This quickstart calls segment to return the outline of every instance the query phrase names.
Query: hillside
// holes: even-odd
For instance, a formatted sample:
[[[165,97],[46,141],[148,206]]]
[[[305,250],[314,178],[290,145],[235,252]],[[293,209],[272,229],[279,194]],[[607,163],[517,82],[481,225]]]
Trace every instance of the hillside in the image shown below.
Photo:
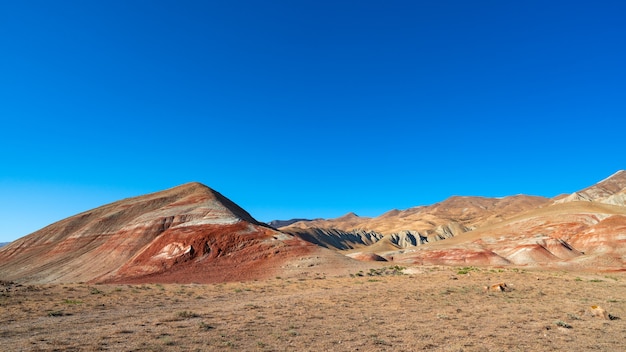
[[[608,270],[623,270],[626,266],[626,208],[623,201],[626,190],[626,172],[620,171],[610,177],[580,191],[551,200],[546,198],[521,195],[503,198],[453,197],[434,205],[411,208],[403,211],[393,210],[375,218],[350,218],[345,222],[345,217],[318,222],[297,223],[280,230],[316,243],[342,243],[336,248],[355,258],[384,258],[384,260],[407,264],[554,266],[582,269],[602,268]],[[372,243],[365,243],[359,238],[349,235],[356,231],[368,233]],[[330,233],[336,238],[341,232],[345,235],[341,239],[327,240]]]
[[[214,190],[197,183],[191,183],[160,192],[123,200],[88,211],[60,221],[13,242],[0,250],[0,277],[7,280],[42,283],[69,282],[208,282],[240,280],[267,277],[294,258],[301,259],[311,255],[318,259],[316,263],[323,264],[325,258],[345,257],[275,230],[255,220],[244,210]]]
[[[624,206],[626,201],[626,171],[621,170],[594,185],[572,194],[561,199],[556,200],[557,203],[562,203],[576,201],[590,201]]]
[[[404,248],[447,239],[489,224],[497,223],[516,214],[550,204],[551,200],[547,198],[521,195],[501,198],[471,197],[464,197],[456,196],[439,203],[428,206],[421,206],[403,210],[394,209],[374,218],[360,217],[352,213],[335,219],[298,222],[288,226],[280,228],[281,231],[309,240],[313,239],[314,243],[327,241],[326,234],[329,230],[334,231],[334,236],[340,233],[348,234],[352,232],[374,232],[374,237],[385,243],[377,243],[371,250],[377,251]],[[352,248],[360,247],[361,242],[358,241],[347,247]],[[334,247],[340,249],[347,249],[339,247]]]
[[[622,200],[626,190],[626,172],[620,171],[612,176],[578,192],[552,199],[522,195],[498,198],[456,196],[432,205],[390,211],[374,218],[363,217],[350,213],[335,219],[319,219],[296,222],[279,230],[257,221],[247,212],[219,193],[199,183],[190,183],[160,192],[122,200],[84,212],[50,225],[0,248],[0,277],[5,280],[34,283],[145,283],[152,282],[175,283],[238,281],[272,277],[351,272],[364,267],[366,261],[385,261],[406,265],[448,265],[529,266],[567,268],[575,270],[626,270],[626,208]]]

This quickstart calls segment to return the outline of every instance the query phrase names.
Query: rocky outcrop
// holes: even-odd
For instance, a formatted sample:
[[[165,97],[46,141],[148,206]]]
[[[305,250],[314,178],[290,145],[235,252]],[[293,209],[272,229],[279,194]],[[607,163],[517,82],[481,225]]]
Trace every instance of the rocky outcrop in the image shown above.
[[[443,240],[457,236],[465,232],[469,231],[469,229],[455,222],[454,222],[443,225],[440,225],[430,230],[422,231],[423,232],[409,230],[403,231],[386,236],[391,243],[399,248],[406,248],[420,246],[432,242]]]
[[[359,230],[345,231],[337,229],[309,228],[309,229],[288,228],[282,230],[285,232],[308,242],[327,248],[331,248],[341,250],[345,250],[358,248],[371,245],[383,238],[382,234],[372,231]]]
[[[393,244],[399,248],[404,248],[418,246],[423,244],[428,243],[428,237],[419,233],[420,232],[407,230],[408,231],[403,231],[389,235],[388,236],[389,241]]]

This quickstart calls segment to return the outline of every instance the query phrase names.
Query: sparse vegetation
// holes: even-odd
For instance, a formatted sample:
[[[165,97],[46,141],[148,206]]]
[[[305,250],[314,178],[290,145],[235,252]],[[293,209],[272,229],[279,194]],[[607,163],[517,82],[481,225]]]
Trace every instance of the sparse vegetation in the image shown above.
[[[200,315],[196,313],[188,311],[181,311],[176,315],[180,318],[187,319],[200,317]]]
[[[90,293],[94,295],[99,294],[104,294],[104,292],[94,287],[90,289]]]
[[[47,314],[47,316],[52,317],[58,317],[66,315],[61,311],[55,310],[57,311],[49,311]]]
[[[472,266],[468,266],[458,269],[457,274],[462,275],[468,274],[468,273],[472,272],[476,272],[480,270],[480,269],[477,268]]]
[[[68,304],[82,304],[83,302],[79,300],[64,299],[63,303]]]
[[[200,329],[205,330],[209,330],[214,329],[214,326],[211,325],[204,322],[200,322],[199,325]]]
[[[563,321],[559,320],[554,322],[557,326],[569,329],[573,328],[572,327],[571,325]]]
[[[294,350],[467,350],[559,350],[576,351],[597,349],[597,341],[603,341],[602,350],[622,350],[623,323],[617,317],[626,314],[626,307],[622,304],[624,273],[613,274],[620,280],[606,279],[600,284],[590,282],[588,277],[578,274],[583,280],[575,282],[576,274],[539,271],[531,276],[509,270],[495,273],[487,268],[471,272],[470,277],[455,274],[463,268],[424,268],[418,273],[413,268],[411,276],[390,274],[401,269],[375,266],[375,272],[365,269],[362,277],[328,277],[320,281],[313,275],[288,279],[209,285],[166,285],[164,291],[154,284],[150,290],[137,286],[96,286],[103,294],[92,294],[93,285],[37,285],[32,288],[12,286],[0,300],[3,350],[51,350],[51,343],[64,342],[54,347],[63,350],[100,350],[104,349],[158,351],[179,350],[264,350],[271,351]],[[483,285],[500,282],[515,283],[516,290],[502,294],[484,294]],[[593,304],[606,303],[607,319],[587,313]]]
[[[369,268],[369,272],[365,273],[361,270],[355,274],[350,274],[350,277],[355,278],[355,277],[374,276],[385,276],[400,275],[404,275],[403,271],[407,268],[401,266],[395,265],[396,266],[377,268]]]

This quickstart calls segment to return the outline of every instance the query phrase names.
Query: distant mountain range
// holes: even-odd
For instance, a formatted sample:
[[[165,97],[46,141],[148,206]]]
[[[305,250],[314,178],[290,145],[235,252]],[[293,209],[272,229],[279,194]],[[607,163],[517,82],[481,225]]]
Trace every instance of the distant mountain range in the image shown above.
[[[521,195],[501,198],[466,197],[452,197],[435,205],[411,208],[403,211],[392,210],[376,218],[362,218],[349,214],[335,219],[298,222],[279,230],[323,246],[341,249],[348,255],[361,258],[369,257],[410,264],[483,265],[560,265],[578,268],[594,268],[598,267],[618,269],[624,268],[626,257],[626,171],[620,171],[595,185],[569,195],[560,196],[553,199]]]
[[[11,242],[0,242],[0,247],[2,247],[10,243]]]
[[[626,270],[626,171],[619,171],[601,182],[574,193],[553,198],[519,195],[501,198],[469,197],[452,197],[439,203],[402,210],[392,210],[373,219],[350,213],[335,219],[298,219],[260,223],[244,210],[221,194],[199,183],[191,183],[160,192],[122,200],[72,216],[12,242],[0,248],[0,277],[7,280],[36,283],[88,282],[93,283],[198,282],[241,281],[283,275],[308,274],[312,270],[333,270],[356,267],[365,261],[385,261],[405,265],[452,265],[550,267],[575,270]]]
[[[268,225],[269,225],[274,228],[286,227],[297,222],[305,222],[312,221],[311,219],[295,218],[296,219],[282,220],[274,220],[269,222]],[[315,220],[319,220],[321,219],[317,219]]]

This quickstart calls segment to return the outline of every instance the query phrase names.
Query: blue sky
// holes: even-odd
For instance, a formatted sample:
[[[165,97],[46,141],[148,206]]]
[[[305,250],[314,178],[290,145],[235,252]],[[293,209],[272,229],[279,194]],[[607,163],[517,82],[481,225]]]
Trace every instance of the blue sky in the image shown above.
[[[577,191],[625,168],[626,86],[626,5],[621,1],[197,1],[0,1],[0,115],[3,133],[0,144],[0,242],[16,239],[55,221],[116,200],[169,188],[190,181],[199,181],[223,193],[262,221],[300,217],[335,217],[351,211],[371,217],[392,209],[435,203],[453,195],[505,196],[519,193],[548,196]]]

